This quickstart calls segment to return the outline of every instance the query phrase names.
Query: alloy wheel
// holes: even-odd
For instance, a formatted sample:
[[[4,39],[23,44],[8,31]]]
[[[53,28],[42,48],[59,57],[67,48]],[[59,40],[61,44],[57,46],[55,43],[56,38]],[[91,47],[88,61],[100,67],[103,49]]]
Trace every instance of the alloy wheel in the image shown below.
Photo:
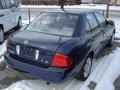
[[[83,72],[84,77],[88,77],[90,73],[92,65],[92,59],[90,58],[88,58],[85,63],[84,68],[84,74]]]

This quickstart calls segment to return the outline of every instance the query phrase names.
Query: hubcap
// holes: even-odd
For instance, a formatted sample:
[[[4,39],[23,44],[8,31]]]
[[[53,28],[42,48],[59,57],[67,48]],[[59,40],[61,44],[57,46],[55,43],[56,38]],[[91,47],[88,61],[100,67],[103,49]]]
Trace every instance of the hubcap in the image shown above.
[[[0,42],[3,42],[4,38],[4,35],[2,30],[0,30]]]
[[[88,77],[89,74],[91,69],[92,63],[92,62],[91,58],[88,58],[85,63],[84,70],[84,77]]]

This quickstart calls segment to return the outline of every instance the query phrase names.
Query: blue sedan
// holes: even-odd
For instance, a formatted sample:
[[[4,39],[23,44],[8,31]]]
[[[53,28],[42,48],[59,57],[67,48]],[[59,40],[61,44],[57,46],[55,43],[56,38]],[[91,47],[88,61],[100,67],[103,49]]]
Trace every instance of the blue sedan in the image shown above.
[[[11,67],[16,70],[29,74],[34,77],[48,81],[48,82],[59,83],[72,78],[76,78],[80,80],[86,80],[89,76],[91,71],[93,58],[97,55],[100,50],[106,46],[112,46],[114,41],[115,30],[115,26],[113,21],[109,21],[100,13],[96,11],[92,11],[82,10],[84,11],[76,10],[58,11],[60,10],[56,11],[45,12],[43,13],[38,17],[29,25],[23,30],[20,31],[10,36],[7,43],[7,50],[5,54],[5,59],[8,64],[9,67]]]

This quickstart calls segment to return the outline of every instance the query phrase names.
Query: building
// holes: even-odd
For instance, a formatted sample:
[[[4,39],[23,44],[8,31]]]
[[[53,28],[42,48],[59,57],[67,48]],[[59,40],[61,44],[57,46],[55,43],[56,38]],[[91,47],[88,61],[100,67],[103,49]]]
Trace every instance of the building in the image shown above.
[[[60,0],[20,0],[23,5],[58,5],[59,4],[58,1]],[[78,5],[82,3],[91,3],[100,4],[104,4],[108,1],[106,0],[66,0],[66,4],[69,5],[76,5],[77,4]],[[120,0],[110,0],[110,3],[115,4],[120,4]]]
[[[24,5],[58,5],[58,1],[60,0],[21,0],[21,3]],[[81,0],[66,0],[66,4],[74,5],[75,4],[80,4]]]
[[[82,3],[88,3],[101,4],[105,4],[106,2],[106,0],[82,0]]]
[[[58,3],[57,0],[21,0],[21,3],[24,5],[53,5]]]
[[[111,3],[114,4],[120,5],[120,0],[111,0]]]
[[[82,0],[81,3],[89,3],[102,4],[106,4],[107,2],[107,0]],[[120,4],[120,0],[109,0],[111,4]]]

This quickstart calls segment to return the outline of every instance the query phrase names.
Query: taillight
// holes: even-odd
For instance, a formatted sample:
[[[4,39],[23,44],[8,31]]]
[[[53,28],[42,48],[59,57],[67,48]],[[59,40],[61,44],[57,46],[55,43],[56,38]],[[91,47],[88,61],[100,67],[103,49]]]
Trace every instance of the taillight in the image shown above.
[[[16,45],[16,52],[18,56],[20,53],[20,45]]]
[[[7,52],[9,52],[14,54],[14,50],[13,52],[11,44],[8,42],[10,41],[7,41],[6,46]]]
[[[51,65],[51,66],[63,68],[68,67],[72,65],[72,59],[68,56],[62,54],[56,53],[53,58]]]

